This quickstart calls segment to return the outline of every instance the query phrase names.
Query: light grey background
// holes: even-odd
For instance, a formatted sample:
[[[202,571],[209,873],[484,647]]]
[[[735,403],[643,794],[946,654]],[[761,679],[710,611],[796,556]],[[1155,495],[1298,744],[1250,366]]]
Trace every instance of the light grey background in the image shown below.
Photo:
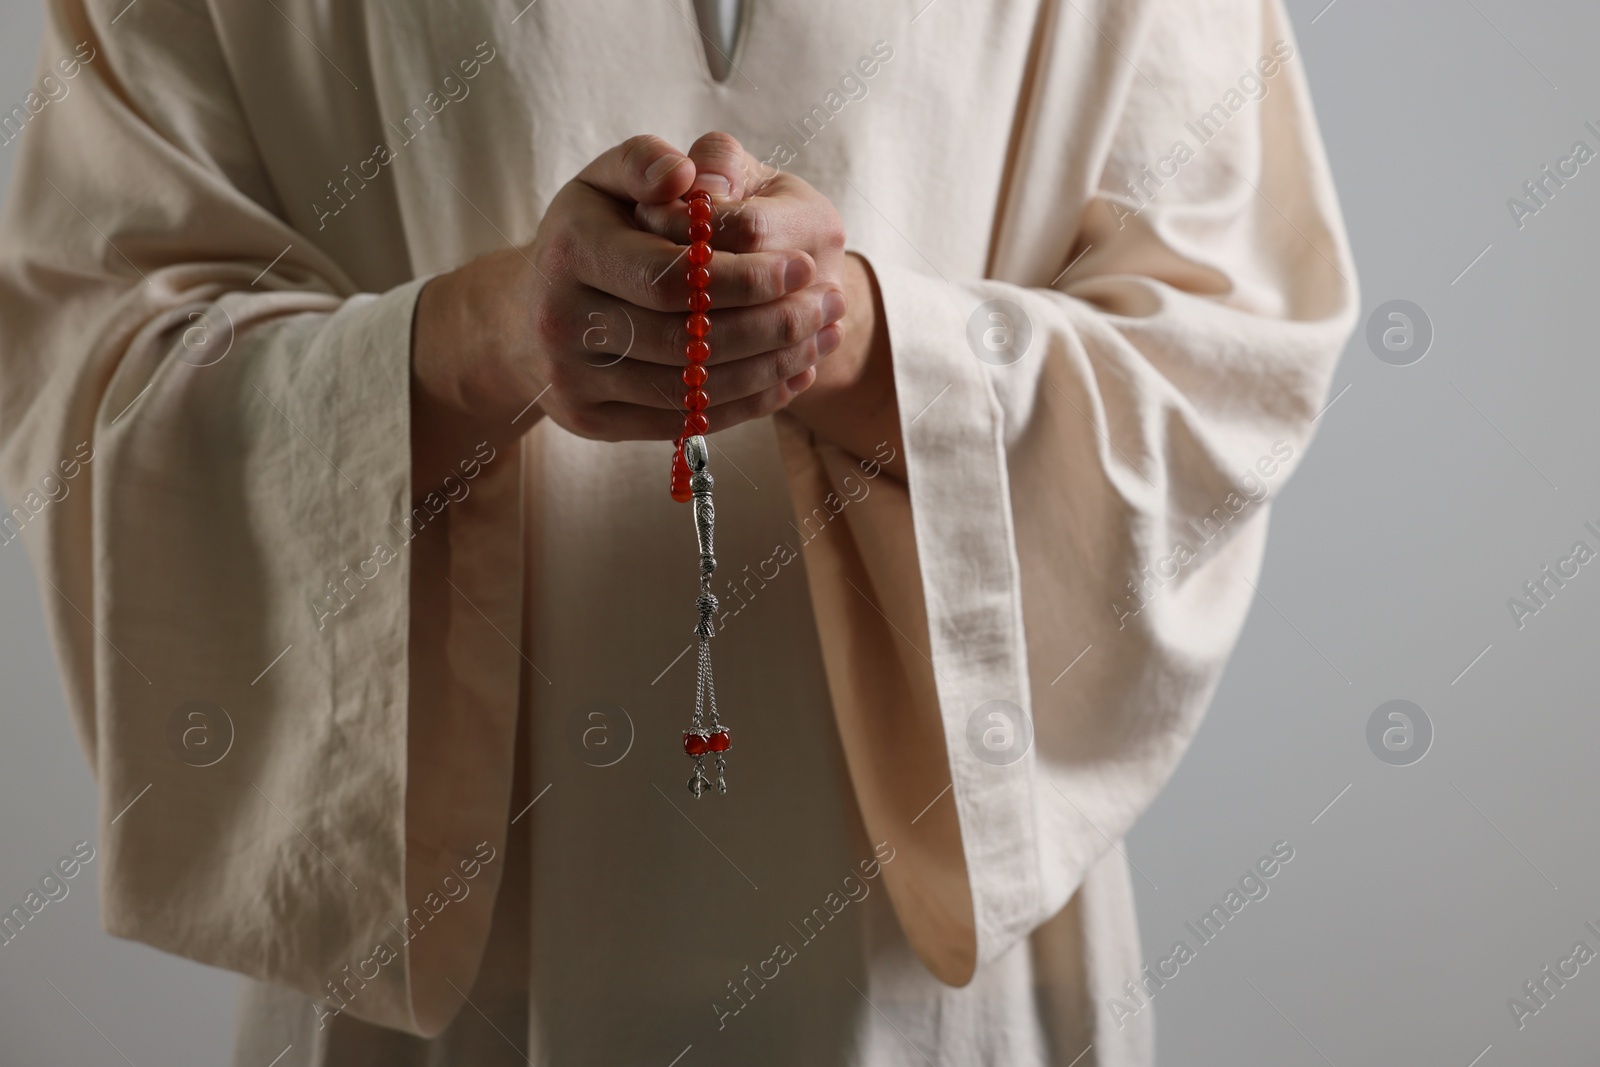
[[[1289,841],[1295,857],[1154,999],[1164,1065],[1562,1065],[1592,1062],[1600,1035],[1600,960],[1586,967],[1519,1032],[1506,1001],[1582,939],[1600,949],[1584,922],[1600,923],[1597,801],[1600,562],[1588,566],[1519,631],[1506,605],[1522,586],[1600,525],[1596,350],[1600,161],[1590,164],[1519,232],[1505,201],[1581,138],[1600,148],[1584,121],[1600,122],[1600,11],[1582,0],[1290,1],[1361,272],[1365,314],[1393,298],[1416,302],[1437,333],[1428,356],[1409,368],[1380,363],[1358,332],[1343,360],[1315,445],[1278,504],[1261,594],[1207,721],[1172,783],[1129,839],[1147,963],[1157,961],[1222,896],[1276,841]],[[231,1046],[233,979],[101,933],[93,865],[0,955],[0,1064],[226,1064]],[[67,717],[31,569],[20,545],[0,547],[0,722],[0,903],[10,906],[78,839],[95,840],[93,783]],[[1394,697],[1420,704],[1436,730],[1431,752],[1408,768],[1384,764],[1366,746],[1367,717]],[[33,2],[0,0],[0,103],[20,102],[32,79],[40,16]],[[0,145],[0,191],[16,149]]]

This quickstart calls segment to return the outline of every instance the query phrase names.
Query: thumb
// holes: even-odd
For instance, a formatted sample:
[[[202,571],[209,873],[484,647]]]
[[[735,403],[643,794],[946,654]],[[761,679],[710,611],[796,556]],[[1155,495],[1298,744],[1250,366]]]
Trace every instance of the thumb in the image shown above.
[[[736,138],[724,132],[710,132],[699,138],[690,149],[689,156],[695,167],[696,176],[691,189],[703,189],[715,199],[742,199],[759,184],[761,177],[761,164],[747,152]]]
[[[608,150],[585,167],[577,176],[577,180],[619,201],[647,204],[660,204],[674,201],[688,191],[686,184],[693,172],[682,155],[666,141],[654,136],[640,135],[631,138]]]

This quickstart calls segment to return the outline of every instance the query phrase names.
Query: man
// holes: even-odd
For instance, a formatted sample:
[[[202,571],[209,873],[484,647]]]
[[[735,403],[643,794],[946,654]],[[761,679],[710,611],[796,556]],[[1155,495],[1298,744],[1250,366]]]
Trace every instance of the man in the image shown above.
[[[1271,495],[1305,447],[1356,306],[1353,271],[1290,31],[1277,1],[752,5],[720,82],[680,4],[224,5],[146,0],[138,5],[53,3],[44,62],[76,56],[76,90],[23,132],[0,273],[4,485],[12,497],[88,440],[90,485],[29,522],[70,697],[102,790],[105,920],[110,931],[248,975],[237,1062],[298,1064],[831,1063],[1150,1064],[1151,1013],[1116,1017],[1105,1002],[1142,968],[1121,838],[1163,784],[1194,732],[1250,604]],[[668,441],[679,433],[687,191],[713,193],[711,427],[718,510],[717,693],[735,739],[728,795],[692,800],[676,737],[689,718],[695,554],[689,511],[667,498]],[[195,713],[231,742],[221,757],[193,758],[185,725]]]

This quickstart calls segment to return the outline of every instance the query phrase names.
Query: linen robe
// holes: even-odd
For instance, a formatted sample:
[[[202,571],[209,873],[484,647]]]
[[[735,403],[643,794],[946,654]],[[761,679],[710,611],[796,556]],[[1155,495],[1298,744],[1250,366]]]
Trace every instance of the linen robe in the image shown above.
[[[1292,34],[1278,0],[751,3],[728,81],[711,79],[687,0],[460,4],[53,0],[36,93],[5,129],[18,156],[0,251],[0,474],[12,511],[3,526],[35,559],[75,724],[100,785],[103,916],[110,932],[246,975],[239,1064],[746,1063],[1139,1065],[1153,1062],[1152,1011],[1129,1012],[1142,965],[1122,839],[1184,754],[1252,602],[1272,499],[1306,447],[1357,306],[1353,269]],[[904,438],[906,483],[779,416],[711,436],[719,509],[717,688],[735,739],[729,796],[690,800],[676,740],[692,694],[693,536],[687,510],[666,500],[667,445],[588,442],[540,420],[515,449],[462,456],[449,489],[413,502],[409,461],[409,329],[421,285],[479,253],[529,240],[554,193],[596,154],[639,131],[687,144],[717,128],[830,197],[882,290]]]

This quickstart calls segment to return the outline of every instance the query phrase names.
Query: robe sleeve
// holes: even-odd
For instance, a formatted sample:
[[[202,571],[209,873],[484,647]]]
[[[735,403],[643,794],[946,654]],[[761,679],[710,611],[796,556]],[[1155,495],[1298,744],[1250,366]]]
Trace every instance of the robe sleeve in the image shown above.
[[[11,505],[0,540],[24,543],[34,561],[76,728],[98,778],[104,923],[111,933],[299,991],[329,1011],[429,1036],[443,1028],[473,984],[500,875],[513,766],[522,586],[519,456],[484,448],[460,459],[454,479],[414,508],[410,488],[410,333],[420,279],[363,293],[314,238],[289,228],[244,118],[204,4],[149,0],[115,26],[119,4],[51,3],[39,81],[52,95],[21,131],[0,248],[0,477]]]
[[[1217,0],[1157,15],[1103,51],[1104,135],[1063,145],[1062,127],[1091,133],[1082,93],[1064,91],[1047,41],[1018,134],[990,278],[948,280],[882,257],[871,257],[887,319],[909,475],[904,486],[872,472],[786,420],[780,434],[798,512],[847,496],[845,536],[818,537],[804,551],[841,736],[868,833],[897,849],[883,875],[908,939],[935,976],[958,985],[1061,910],[1098,860],[1123,837],[1168,779],[1195,732],[1254,599],[1270,503],[1307,446],[1357,306],[1353,267],[1291,31],[1276,0]],[[1221,101],[1203,142],[1185,123]],[[1045,35],[1089,32],[1067,12]],[[1092,160],[1082,196],[1070,192],[1085,155]]]

